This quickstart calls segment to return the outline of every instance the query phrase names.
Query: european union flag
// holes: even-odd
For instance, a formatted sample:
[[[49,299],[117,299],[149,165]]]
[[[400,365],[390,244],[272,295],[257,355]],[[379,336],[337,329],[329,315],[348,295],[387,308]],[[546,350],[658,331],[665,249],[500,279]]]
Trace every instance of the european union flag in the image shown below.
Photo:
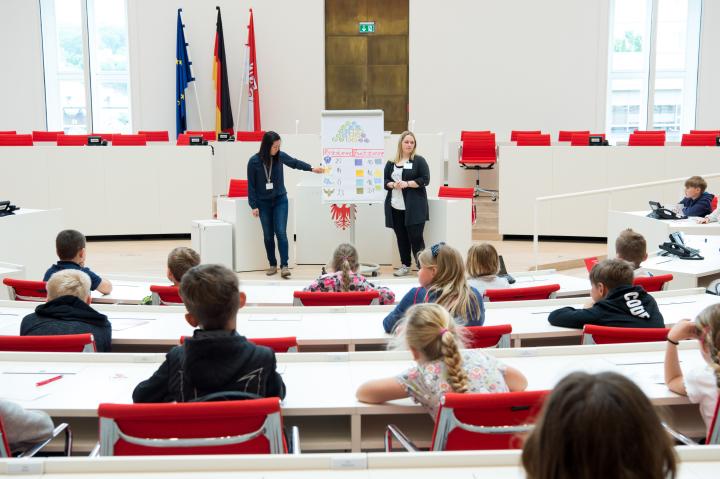
[[[178,9],[177,22],[176,64],[176,136],[187,131],[187,116],[186,97],[185,92],[189,82],[194,81],[192,76],[190,67],[191,63],[188,58],[187,45],[185,39],[181,15],[182,9]]]

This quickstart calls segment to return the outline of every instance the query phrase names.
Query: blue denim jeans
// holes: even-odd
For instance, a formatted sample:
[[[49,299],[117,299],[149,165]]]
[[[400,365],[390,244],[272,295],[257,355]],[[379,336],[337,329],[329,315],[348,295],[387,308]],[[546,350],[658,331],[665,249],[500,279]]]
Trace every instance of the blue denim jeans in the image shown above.
[[[263,237],[267,256],[270,266],[277,266],[277,261],[275,253],[275,236],[277,236],[278,248],[280,255],[280,267],[288,266],[288,240],[286,231],[288,218],[288,202],[287,195],[283,195],[269,200],[258,200],[259,215],[263,231]]]

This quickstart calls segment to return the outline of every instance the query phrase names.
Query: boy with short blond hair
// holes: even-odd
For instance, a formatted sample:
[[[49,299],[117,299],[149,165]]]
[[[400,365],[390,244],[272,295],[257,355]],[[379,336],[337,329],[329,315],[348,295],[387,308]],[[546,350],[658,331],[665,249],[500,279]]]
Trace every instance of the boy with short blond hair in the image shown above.
[[[701,176],[692,176],[685,181],[685,197],[679,202],[683,205],[682,212],[684,216],[700,217],[704,217],[712,212],[712,207],[711,205],[714,195],[706,192],[707,187],[707,183]]]
[[[48,269],[45,274],[43,280],[47,282],[54,273],[67,269],[79,270],[85,273],[89,276],[91,283],[90,287],[92,291],[96,290],[103,294],[109,294],[112,290],[112,284],[107,280],[103,279],[85,266],[86,254],[86,238],[81,232],[74,230],[63,230],[56,236],[56,251],[59,261]]]
[[[633,286],[633,271],[632,266],[629,262],[619,259],[611,259],[599,262],[590,270],[591,294],[592,302],[587,305],[585,309],[576,309],[572,307],[564,307],[551,312],[548,319],[551,325],[563,327],[581,329],[587,324],[618,327],[664,328],[664,320],[655,299],[640,286]]]
[[[616,257],[627,261],[633,265],[634,273],[634,277],[650,275],[639,265],[647,259],[647,243],[643,235],[628,228],[620,233],[615,242],[615,247]]]

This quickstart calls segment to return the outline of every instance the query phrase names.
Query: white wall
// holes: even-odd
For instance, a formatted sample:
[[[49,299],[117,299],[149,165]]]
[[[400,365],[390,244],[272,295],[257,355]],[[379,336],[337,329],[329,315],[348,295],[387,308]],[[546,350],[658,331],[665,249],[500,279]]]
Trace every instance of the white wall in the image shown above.
[[[716,0],[705,0],[703,4],[702,17],[699,70],[696,124],[696,129],[720,129],[720,92],[717,88],[720,84],[720,55],[717,54],[720,47],[720,29],[716,26],[720,25],[720,3]]]
[[[40,16],[38,1],[20,0],[3,0],[0,4],[0,84],[0,130],[14,130],[27,133],[34,129],[45,130],[46,121],[45,116]]]

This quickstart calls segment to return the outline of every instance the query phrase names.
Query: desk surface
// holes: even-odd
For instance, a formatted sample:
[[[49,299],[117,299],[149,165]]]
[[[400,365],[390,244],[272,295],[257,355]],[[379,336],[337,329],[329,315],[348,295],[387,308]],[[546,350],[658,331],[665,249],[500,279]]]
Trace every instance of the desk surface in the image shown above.
[[[689,275],[695,277],[701,277],[720,273],[720,236],[711,236],[690,234],[685,236],[685,242],[689,246],[700,250],[700,255],[705,258],[702,260],[684,260],[674,256],[662,256],[654,255],[650,257],[646,261],[642,263],[642,267],[654,273],[659,274],[669,273]]]

